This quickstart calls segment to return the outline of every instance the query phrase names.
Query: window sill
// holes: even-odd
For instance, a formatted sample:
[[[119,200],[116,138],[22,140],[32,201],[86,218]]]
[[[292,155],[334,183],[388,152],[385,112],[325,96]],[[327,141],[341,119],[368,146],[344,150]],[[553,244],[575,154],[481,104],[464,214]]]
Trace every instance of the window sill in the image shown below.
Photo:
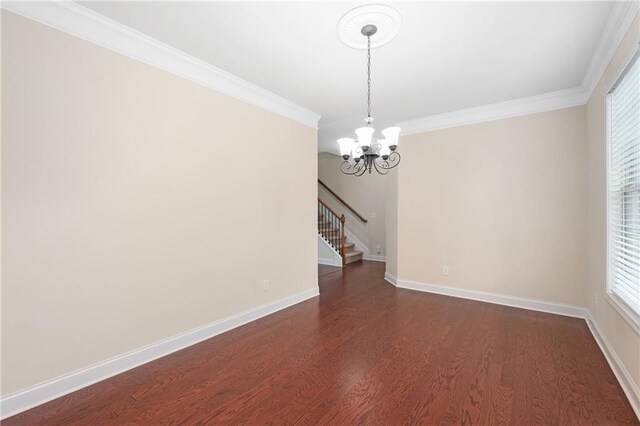
[[[616,295],[611,293],[608,290],[606,293],[606,298],[609,303],[631,327],[635,332],[636,334],[640,335],[640,316],[636,313],[619,299]]]

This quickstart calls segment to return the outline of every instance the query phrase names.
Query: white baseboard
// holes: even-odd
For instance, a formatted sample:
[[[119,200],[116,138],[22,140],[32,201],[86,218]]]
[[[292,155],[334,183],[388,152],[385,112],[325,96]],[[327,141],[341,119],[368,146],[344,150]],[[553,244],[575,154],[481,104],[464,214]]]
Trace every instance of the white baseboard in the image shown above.
[[[330,259],[322,258],[318,258],[318,264],[332,266],[341,267],[342,263],[340,259],[334,259],[336,258]]]
[[[373,255],[366,253],[364,254],[363,255],[363,260],[373,261],[382,262],[386,262],[386,258],[385,256],[377,255]]]
[[[319,295],[319,290],[317,287],[252,309],[143,347],[42,383],[15,393],[0,398],[0,418],[4,419],[67,394],[131,369],[235,328]]]
[[[408,289],[445,295],[503,305],[555,314],[573,317],[582,318],[586,318],[586,309],[582,307],[551,302],[492,293],[465,289],[454,287],[431,284],[417,282],[408,280],[396,279],[396,286],[400,288]]]
[[[384,279],[391,284],[395,286],[397,286],[397,278],[393,275],[385,271],[385,274]]]
[[[600,331],[590,312],[587,310],[586,321],[588,326],[595,340],[599,346],[627,397],[637,417],[640,421],[640,390],[633,380],[631,376],[605,337]]]

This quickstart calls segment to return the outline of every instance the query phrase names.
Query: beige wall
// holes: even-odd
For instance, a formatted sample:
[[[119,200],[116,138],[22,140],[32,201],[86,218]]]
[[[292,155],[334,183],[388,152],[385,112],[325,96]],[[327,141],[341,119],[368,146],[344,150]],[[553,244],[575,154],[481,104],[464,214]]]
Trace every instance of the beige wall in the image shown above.
[[[358,212],[368,220],[366,224],[361,221],[325,190],[318,185],[318,196],[339,214],[345,214],[347,228],[370,250],[370,254],[384,256],[386,251],[386,231],[385,182],[389,177],[380,175],[375,172],[358,177],[343,174],[340,170],[340,165],[343,161],[341,157],[328,153],[318,153],[318,177]],[[378,244],[380,252],[376,252]]]
[[[588,163],[588,265],[587,304],[593,318],[601,332],[610,344],[636,384],[640,389],[640,337],[612,306],[605,296],[606,286],[606,256],[607,250],[606,225],[606,171],[605,100],[606,94],[637,49],[640,38],[640,17],[636,17],[602,77],[587,105]]]
[[[2,391],[4,395],[245,310],[317,287],[316,194],[316,130],[218,93],[178,77],[7,12],[2,13]],[[270,292],[261,291],[261,280],[270,279]],[[296,161],[291,161],[290,152],[296,152]]]
[[[385,198],[386,224],[385,228],[386,234],[386,258],[385,273],[390,275],[392,280],[397,277],[398,241],[398,175],[403,166],[401,162],[396,169],[390,171],[385,182]],[[399,146],[399,151],[402,155],[403,146]]]
[[[585,306],[586,254],[586,153],[585,107],[572,108],[406,136],[401,139],[403,162],[398,171],[398,211],[397,272],[400,279],[581,306]],[[450,276],[441,275],[444,264],[450,268]]]

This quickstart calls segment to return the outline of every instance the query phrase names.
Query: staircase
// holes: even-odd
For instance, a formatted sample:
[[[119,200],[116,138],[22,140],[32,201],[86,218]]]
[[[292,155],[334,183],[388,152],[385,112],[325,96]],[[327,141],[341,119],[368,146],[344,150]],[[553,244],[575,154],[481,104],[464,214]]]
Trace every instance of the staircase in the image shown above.
[[[344,214],[340,216],[318,198],[318,233],[339,253],[342,258],[342,265],[344,265],[360,261],[362,260],[363,252],[355,250],[355,245],[347,240],[345,233],[345,219]]]
[[[347,264],[357,262],[362,260],[363,256],[363,252],[356,250],[355,251],[355,247],[354,243],[352,243],[346,242],[345,247],[345,253],[346,259],[345,264]]]

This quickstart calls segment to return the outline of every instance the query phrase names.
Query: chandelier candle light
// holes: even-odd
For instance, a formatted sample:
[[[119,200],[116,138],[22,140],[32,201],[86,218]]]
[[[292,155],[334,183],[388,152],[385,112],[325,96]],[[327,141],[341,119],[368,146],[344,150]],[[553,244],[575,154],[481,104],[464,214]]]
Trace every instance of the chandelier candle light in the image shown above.
[[[370,22],[360,28],[361,36],[366,37],[367,61],[367,116],[364,120],[367,125],[354,130],[358,139],[348,138],[341,138],[337,140],[343,161],[340,168],[343,173],[350,175],[361,176],[367,171],[371,173],[374,169],[380,174],[384,175],[399,164],[401,157],[397,151],[399,135],[401,130],[399,127],[389,127],[382,130],[383,139],[374,138],[375,129],[372,125],[374,119],[371,115],[371,50],[372,38],[378,31],[378,27]],[[364,19],[381,22],[385,32],[376,47],[385,44],[396,36],[401,18],[395,9],[381,5],[367,5],[355,9],[349,12],[343,17],[338,25],[338,33],[343,42],[351,47],[359,48],[359,45],[353,42],[353,27]]]

